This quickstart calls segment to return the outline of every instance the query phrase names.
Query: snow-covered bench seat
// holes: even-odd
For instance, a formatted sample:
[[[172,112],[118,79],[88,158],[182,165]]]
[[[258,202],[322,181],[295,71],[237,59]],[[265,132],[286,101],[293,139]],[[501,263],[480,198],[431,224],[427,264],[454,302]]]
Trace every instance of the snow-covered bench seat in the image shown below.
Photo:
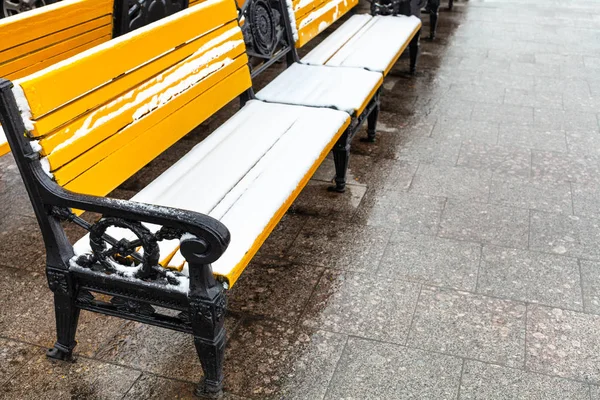
[[[313,65],[326,65],[364,68],[371,71],[380,72],[386,75],[409,44],[411,44],[411,71],[414,72],[418,50],[418,41],[410,43],[422,26],[419,18],[400,15],[375,15],[378,13],[398,13],[392,5],[399,0],[393,0],[390,9],[374,0],[371,9],[372,15],[364,14],[354,15],[302,59],[302,63]],[[296,47],[300,48],[338,20],[358,4],[358,0],[287,0],[290,23],[296,42]]]
[[[348,91],[324,94],[325,103],[333,101],[345,110],[264,102],[254,98],[246,42],[253,43],[254,37],[243,37],[235,4],[232,0],[209,0],[15,81],[0,80],[0,118],[37,216],[46,246],[48,284],[54,295],[58,340],[47,356],[65,361],[72,357],[79,312],[83,309],[191,333],[205,374],[197,394],[215,397],[221,392],[223,380],[225,289],[232,286],[325,157],[349,131],[352,109],[363,107],[360,99],[377,89],[381,82],[380,74],[357,69],[346,76],[357,80],[358,97]],[[105,196],[237,96],[245,104],[235,115],[130,200],[118,200]],[[294,47],[292,38],[281,37],[268,66],[289,54]],[[89,232],[84,238],[73,244],[68,241],[62,224],[75,223]],[[83,210],[102,215],[92,224],[79,216]],[[321,82],[319,73],[305,78],[309,86]],[[284,0],[278,8],[285,12]],[[326,66],[309,68],[329,70]]]
[[[34,10],[0,19],[0,78],[14,80],[34,73],[107,41],[114,37],[149,23],[162,14],[169,15],[183,8],[183,0],[167,2],[164,10],[154,5],[151,17],[147,9],[146,0],[135,6],[143,12],[135,13],[135,19],[129,16],[129,2],[122,0],[65,0]],[[7,153],[10,149],[0,129],[0,156]]]
[[[353,118],[352,126],[336,146],[333,153],[336,167],[335,190],[342,193],[345,189],[347,166],[352,138],[364,120],[368,122],[366,141],[375,141],[378,114],[379,116],[381,86],[384,78],[421,26],[420,20],[416,17],[355,15],[335,31],[303,59],[294,63],[255,96],[264,101],[311,107],[327,107],[346,112]],[[292,37],[296,34],[293,21],[289,19],[286,24],[288,35]],[[337,13],[330,18],[339,18]],[[244,22],[250,26],[253,21]],[[296,49],[292,49],[297,59]],[[299,3],[296,8],[305,3]]]

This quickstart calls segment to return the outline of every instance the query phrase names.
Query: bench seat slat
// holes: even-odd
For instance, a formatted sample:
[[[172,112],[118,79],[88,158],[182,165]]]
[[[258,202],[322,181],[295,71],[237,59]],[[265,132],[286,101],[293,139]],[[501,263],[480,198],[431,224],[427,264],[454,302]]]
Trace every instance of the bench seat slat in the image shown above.
[[[298,39],[296,42],[296,47],[300,48],[344,15],[351,9],[358,4],[358,0],[332,0],[325,1],[317,8],[300,18],[296,17],[296,21],[298,33]]]
[[[134,197],[133,201],[164,205],[206,213],[222,221],[232,233],[232,240],[224,256],[213,264],[214,273],[226,278],[232,286],[247,264],[324,158],[350,122],[349,116],[345,113],[334,110],[282,105],[251,101],[233,117]],[[168,258],[177,248],[177,241],[161,242],[161,254]],[[89,251],[89,239],[85,237],[75,244],[76,254],[83,254]],[[172,267],[180,267],[184,260],[178,252],[169,263]],[[203,185],[207,180],[222,180],[217,187]],[[253,147],[241,146],[239,140],[244,140]],[[119,235],[120,231],[112,230],[110,234]],[[211,197],[210,201],[202,201],[205,196]],[[213,195],[213,189],[218,191],[218,195]]]
[[[323,55],[331,52],[336,42],[341,46],[329,58],[324,65],[363,68],[368,70],[380,72],[386,75],[421,27],[421,22],[419,18],[412,16],[377,16],[372,18],[348,40],[343,42],[338,38],[334,41],[325,41],[301,60],[308,64],[315,64],[322,63]],[[320,50],[321,45],[325,47],[325,51]],[[352,18],[344,24],[351,23]]]
[[[278,76],[255,96],[259,99],[270,102],[317,107],[328,107],[347,112],[351,116],[360,115],[367,106],[374,94],[384,81],[381,73],[373,72],[357,68],[337,68],[326,66],[313,66],[295,63]]]
[[[348,20],[329,35],[302,59],[303,63],[311,65],[325,65],[335,54],[342,47],[373,18],[370,14],[356,14],[349,18]]]
[[[54,61],[66,59],[64,54],[76,49],[80,49],[88,43],[98,41],[99,39],[108,37],[110,39],[112,32],[112,25],[105,25],[92,30],[86,31],[80,35],[63,40],[53,45],[41,49],[0,65],[0,76],[4,77],[11,76],[26,76],[20,71],[33,68],[37,70],[41,69],[38,64],[42,63],[53,57]]]
[[[180,12],[170,18],[166,18],[137,30],[128,35],[123,36],[57,64],[52,67],[18,81],[28,101],[32,116],[35,119],[96,88],[158,56],[185,43],[195,36],[190,31],[197,32],[200,37],[214,29],[236,19],[237,11],[232,3],[216,0],[208,0],[198,5]]]
[[[72,0],[59,2],[5,19],[0,19],[0,52],[72,27],[79,24],[83,21],[89,21],[107,15],[113,15],[113,0]]]

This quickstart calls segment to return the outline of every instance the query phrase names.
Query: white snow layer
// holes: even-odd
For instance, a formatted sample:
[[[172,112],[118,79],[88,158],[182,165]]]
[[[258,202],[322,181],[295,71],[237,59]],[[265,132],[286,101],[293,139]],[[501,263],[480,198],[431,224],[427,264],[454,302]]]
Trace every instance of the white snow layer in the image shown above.
[[[7,140],[3,129],[1,125],[0,126],[0,146],[1,146],[7,142]]]
[[[379,16],[373,17],[355,33],[352,37],[348,38],[350,32],[359,24],[355,15],[337,30],[343,29],[346,24],[352,23],[352,29],[345,30],[345,35],[340,35],[336,38],[331,40],[327,39],[305,57],[301,61],[308,64],[318,64],[327,59],[325,65],[364,68],[371,71],[384,72],[391,64],[400,51],[410,40],[411,36],[421,25],[420,19],[413,16]]]
[[[194,211],[210,215],[224,223],[231,233],[231,243],[223,256],[213,264],[214,273],[227,276],[250,249],[276,212],[291,195],[326,146],[349,118],[346,113],[330,109],[293,106],[255,101],[250,102],[223,125],[135,196],[131,200]],[[179,241],[160,242],[161,256],[170,254],[177,249]],[[89,237],[84,237],[75,246],[76,254],[89,253]],[[179,251],[168,264],[172,266],[183,266],[184,260]],[[114,230],[108,233],[118,239],[131,234]]]
[[[302,60],[303,63],[311,65],[323,65],[345,44],[365,25],[374,17],[368,14],[357,14],[354,15],[332,33],[325,38],[321,43],[306,55]]]
[[[21,86],[15,83],[13,83],[12,91],[14,96],[24,124],[25,128],[29,131],[34,131],[34,124],[32,120],[31,121],[32,115],[31,110],[28,101],[25,96],[24,92]]]
[[[286,0],[287,9],[289,17],[292,32],[294,40],[296,43],[298,41],[299,35],[298,37],[297,22],[295,16],[293,4],[292,0]]]
[[[256,95],[258,99],[270,102],[288,104],[319,107],[330,107],[353,115],[370,97],[382,78],[381,73],[373,72],[357,68],[340,68],[325,66],[314,66],[295,63],[283,72]]]
[[[130,110],[135,109],[131,122],[132,123],[167,103],[174,97],[190,88],[209,75],[231,63],[232,59],[228,58],[216,63],[210,63],[243,43],[243,40],[228,40],[240,31],[240,27],[235,27],[225,32],[214,39],[208,42],[191,55],[186,62],[176,65],[147,81],[138,88],[133,89],[118,98],[89,114],[81,127],[69,138],[56,147],[53,152],[63,149],[105,123]],[[106,110],[114,110],[113,111],[106,114]]]

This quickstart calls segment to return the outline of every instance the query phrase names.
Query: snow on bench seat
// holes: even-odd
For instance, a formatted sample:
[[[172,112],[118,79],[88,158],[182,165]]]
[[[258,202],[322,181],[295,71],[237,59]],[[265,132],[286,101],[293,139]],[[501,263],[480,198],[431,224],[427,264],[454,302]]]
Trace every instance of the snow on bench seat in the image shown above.
[[[270,102],[319,107],[327,107],[346,112],[351,115],[359,115],[365,108],[377,89],[381,86],[383,79],[383,74],[356,68],[337,68],[326,66],[314,66],[295,63],[288,68],[256,95],[258,99]]]
[[[352,67],[356,67],[387,74],[395,62],[421,27],[421,20],[414,16],[384,16],[354,15],[301,60],[304,64],[315,65],[322,65]]]
[[[249,102],[229,120],[130,200],[135,201],[189,210],[209,215],[223,222],[231,234],[231,243],[222,257],[212,265],[214,274],[224,277],[233,285],[245,267],[332,147],[351,121],[346,113],[337,110],[266,103],[254,100]],[[178,251],[179,241],[160,241],[162,265],[180,269],[186,262]],[[91,253],[87,236],[78,241],[74,246],[76,256]],[[127,232],[116,227],[107,232],[118,239],[125,237],[132,239]],[[148,225],[155,232],[159,227]]]

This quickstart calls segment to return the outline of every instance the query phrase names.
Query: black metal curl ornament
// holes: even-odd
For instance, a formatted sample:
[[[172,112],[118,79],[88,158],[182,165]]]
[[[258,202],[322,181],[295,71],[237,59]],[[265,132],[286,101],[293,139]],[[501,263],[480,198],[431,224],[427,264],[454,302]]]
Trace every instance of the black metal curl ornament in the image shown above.
[[[259,55],[268,56],[272,55],[277,44],[277,34],[273,10],[267,0],[255,0],[250,3],[248,10],[247,17],[250,22],[251,32],[253,40],[253,48]]]
[[[90,232],[90,245],[93,252],[93,260],[89,260],[100,264],[107,270],[113,272],[118,272],[115,264],[121,265],[126,268],[129,267],[138,269],[134,277],[142,279],[153,279],[160,275],[157,267],[159,262],[160,252],[157,240],[154,234],[140,222],[111,217],[107,217],[102,219],[91,227]],[[106,230],[111,227],[115,227],[125,229],[130,231],[135,235],[136,239],[132,240],[124,239],[108,242],[106,235]],[[142,255],[137,251],[140,246],[143,250]]]

